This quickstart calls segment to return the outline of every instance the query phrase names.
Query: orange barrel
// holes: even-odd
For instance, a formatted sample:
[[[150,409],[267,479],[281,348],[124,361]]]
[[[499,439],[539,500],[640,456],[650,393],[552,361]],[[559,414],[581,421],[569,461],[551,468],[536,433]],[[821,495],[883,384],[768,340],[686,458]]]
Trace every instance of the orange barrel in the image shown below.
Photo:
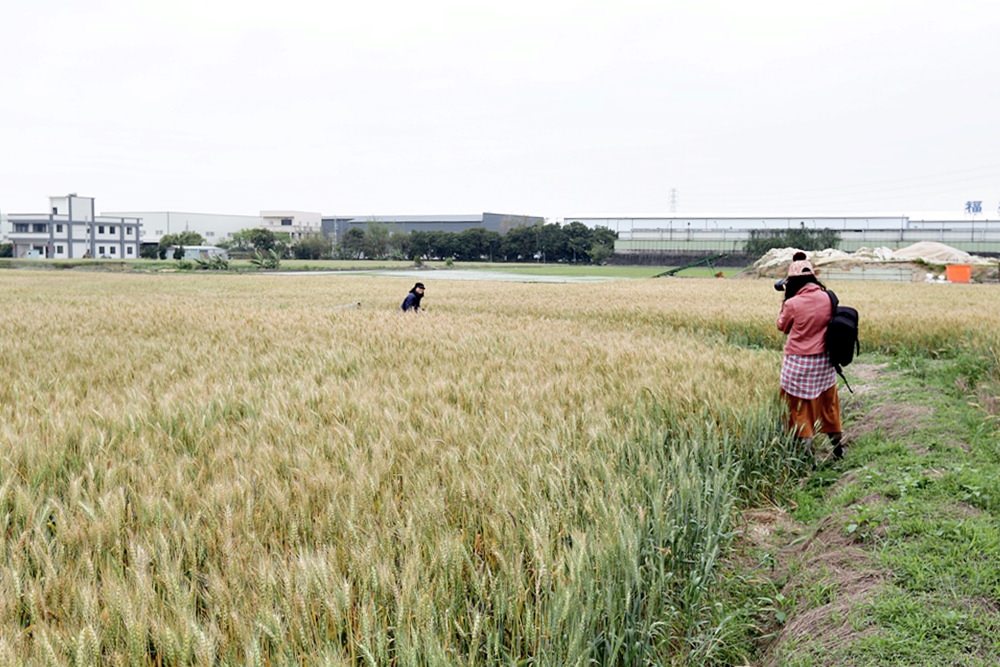
[[[952,264],[946,266],[946,277],[949,282],[956,283],[969,283],[971,280],[971,266],[962,264]]]

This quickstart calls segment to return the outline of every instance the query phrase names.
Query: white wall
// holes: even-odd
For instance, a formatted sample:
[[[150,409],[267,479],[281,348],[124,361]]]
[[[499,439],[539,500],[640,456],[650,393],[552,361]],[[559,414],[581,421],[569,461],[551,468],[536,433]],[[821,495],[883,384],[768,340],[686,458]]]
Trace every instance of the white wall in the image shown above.
[[[45,213],[51,213],[54,206],[58,215],[69,215],[70,201],[72,198],[72,209],[73,219],[77,221],[88,221],[93,220],[94,198],[90,197],[83,197],[75,196],[58,196],[50,197],[50,209]]]
[[[293,226],[311,227],[315,227],[318,232],[321,227],[323,214],[316,212],[294,210],[266,210],[260,212],[261,218],[270,219],[276,219],[280,225],[280,218],[293,218]]]
[[[322,225],[322,214],[317,212],[289,210],[268,210],[260,212],[266,228],[277,233],[288,233],[294,241],[308,235],[321,233]],[[283,220],[291,219],[291,225],[284,225]]]
[[[78,259],[83,258],[85,254],[86,254],[90,247],[88,242],[77,240],[73,240],[73,258]]]
[[[227,239],[234,233],[246,229],[263,227],[264,223],[259,216],[181,212],[154,212],[132,211],[126,212],[116,211],[114,212],[102,212],[102,216],[142,218],[141,241],[155,243],[164,235],[191,231],[201,234],[210,245]]]

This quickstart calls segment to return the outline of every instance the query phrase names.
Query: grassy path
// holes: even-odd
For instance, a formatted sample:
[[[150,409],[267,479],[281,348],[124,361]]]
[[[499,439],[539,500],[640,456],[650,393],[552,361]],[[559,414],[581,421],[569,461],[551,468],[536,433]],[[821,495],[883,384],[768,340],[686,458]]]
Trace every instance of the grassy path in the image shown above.
[[[944,360],[905,356],[886,363],[852,367],[857,393],[844,404],[850,445],[844,461],[823,466],[795,493],[790,510],[748,512],[743,532],[746,557],[756,561],[755,574],[740,582],[758,593],[757,627],[767,639],[758,649],[759,665],[1000,665],[1000,439],[997,386],[988,380],[996,360],[962,357]]]

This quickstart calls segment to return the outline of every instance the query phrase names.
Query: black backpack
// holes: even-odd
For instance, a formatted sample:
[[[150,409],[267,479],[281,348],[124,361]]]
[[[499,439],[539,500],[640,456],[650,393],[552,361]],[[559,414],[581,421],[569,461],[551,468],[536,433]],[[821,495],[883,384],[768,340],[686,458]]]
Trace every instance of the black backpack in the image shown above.
[[[835,293],[827,290],[832,306],[832,317],[828,325],[825,340],[827,354],[836,371],[844,381],[849,391],[854,393],[843,373],[842,369],[853,361],[855,354],[860,354],[859,329],[859,315],[857,310],[851,307],[839,305],[839,300]]]

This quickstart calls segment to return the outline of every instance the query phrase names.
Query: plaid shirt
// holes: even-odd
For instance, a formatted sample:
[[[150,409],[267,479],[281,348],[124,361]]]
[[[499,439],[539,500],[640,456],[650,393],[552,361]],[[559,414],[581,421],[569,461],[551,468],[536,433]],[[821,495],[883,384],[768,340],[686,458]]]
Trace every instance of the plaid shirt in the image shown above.
[[[835,371],[826,354],[804,355],[797,355],[785,354],[780,377],[780,386],[790,395],[804,399],[814,399],[836,383]]]

